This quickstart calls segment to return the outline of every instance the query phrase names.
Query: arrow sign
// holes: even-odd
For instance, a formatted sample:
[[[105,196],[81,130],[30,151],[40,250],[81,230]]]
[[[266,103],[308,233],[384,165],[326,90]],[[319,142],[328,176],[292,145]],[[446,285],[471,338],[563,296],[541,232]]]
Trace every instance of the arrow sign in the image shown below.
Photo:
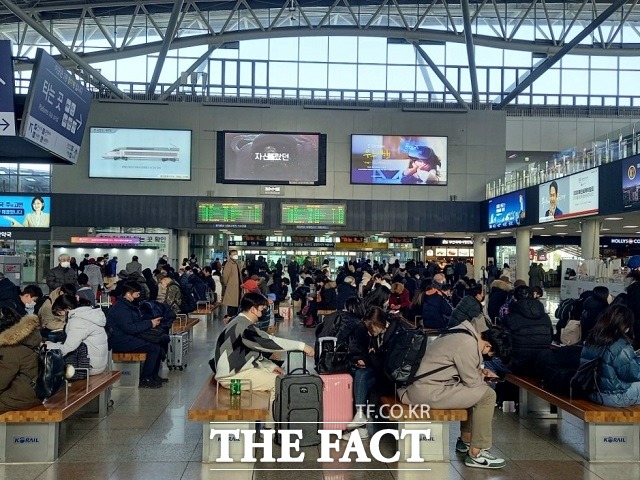
[[[15,136],[14,90],[13,73],[13,65],[11,43],[7,40],[0,40],[0,136]]]

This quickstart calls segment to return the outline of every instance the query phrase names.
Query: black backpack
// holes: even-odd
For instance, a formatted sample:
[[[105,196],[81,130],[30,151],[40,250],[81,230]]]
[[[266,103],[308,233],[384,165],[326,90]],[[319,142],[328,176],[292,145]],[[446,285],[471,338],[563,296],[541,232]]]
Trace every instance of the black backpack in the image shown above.
[[[190,313],[196,310],[197,306],[196,300],[193,294],[193,287],[190,285],[185,286],[179,285],[182,296],[182,300],[180,306],[181,313],[186,314]]]
[[[562,301],[558,306],[555,311],[555,316],[558,320],[566,323],[570,318],[571,311],[576,300],[571,298],[569,298]]]
[[[566,396],[570,396],[570,386],[571,380],[580,366],[580,361],[582,345],[572,345],[558,348],[545,350],[540,353],[537,359],[536,364],[537,375],[541,382],[544,389],[553,393]]]
[[[52,396],[60,390],[64,384],[65,372],[65,362],[61,351],[56,349],[47,349],[46,345],[32,347],[23,343],[21,344],[36,352],[38,356],[38,374],[36,379],[31,379],[21,372],[21,373],[34,389],[37,397],[42,401]]]
[[[384,373],[399,386],[407,386],[413,383],[414,381],[432,374],[449,367],[450,365],[416,376],[416,373],[419,367],[427,346],[427,336],[422,329],[408,328],[404,326],[399,326],[389,341],[386,359],[384,365]],[[457,333],[463,333],[474,336],[470,331],[460,328],[453,328],[442,332],[441,335],[447,335]]]
[[[628,295],[626,292],[622,292],[616,296],[611,303],[611,305],[620,305],[627,306],[628,300]]]

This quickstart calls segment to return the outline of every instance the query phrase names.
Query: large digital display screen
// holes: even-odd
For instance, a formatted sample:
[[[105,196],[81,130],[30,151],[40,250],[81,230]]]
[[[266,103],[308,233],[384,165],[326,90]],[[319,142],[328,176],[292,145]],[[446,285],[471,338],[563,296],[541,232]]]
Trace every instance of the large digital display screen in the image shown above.
[[[346,205],[342,204],[291,204],[285,203],[281,205],[281,223],[284,225],[313,225],[342,226],[346,225]]]
[[[217,182],[224,183],[276,184],[322,185],[326,184],[326,135],[311,133],[242,132],[234,131],[218,132],[217,153]]]
[[[50,215],[51,207],[50,196],[38,196],[8,195],[0,194],[0,228],[50,228]]]
[[[538,214],[540,223],[594,214],[599,213],[599,184],[598,169],[595,168],[545,183],[539,186],[539,205]]]
[[[235,224],[262,224],[264,207],[263,203],[231,203],[209,202],[197,202],[197,223]]]
[[[89,176],[93,178],[189,180],[191,176],[191,130],[168,130],[102,127],[91,127],[90,134]]]
[[[488,225],[490,230],[511,227],[520,226],[526,215],[526,208],[525,193],[523,190],[514,192],[495,198],[489,200],[488,205]]]
[[[447,137],[420,136],[376,135],[351,135],[351,184],[422,185],[447,185]]]
[[[89,90],[50,55],[42,49],[37,49],[36,60],[31,79],[20,135],[29,141],[65,160],[70,163],[76,164],[93,96]]]
[[[635,156],[622,161],[622,178],[623,204],[624,208],[635,209],[640,208],[640,157]]]

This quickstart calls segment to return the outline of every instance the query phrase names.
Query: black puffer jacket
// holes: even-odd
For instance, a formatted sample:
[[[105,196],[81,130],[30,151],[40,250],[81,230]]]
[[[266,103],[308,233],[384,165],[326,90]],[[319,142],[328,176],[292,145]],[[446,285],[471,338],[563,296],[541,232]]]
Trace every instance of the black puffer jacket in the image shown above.
[[[599,316],[608,306],[608,302],[594,295],[592,295],[585,300],[580,318],[581,330],[581,340],[585,341],[596,323]]]
[[[503,321],[503,326],[511,335],[513,350],[509,367],[515,374],[525,374],[533,372],[539,354],[543,351],[548,349],[552,341],[553,329],[549,316],[545,313],[543,304],[537,299],[526,298],[516,302],[512,302],[510,306],[510,312]]]
[[[491,321],[494,321],[499,315],[500,309],[506,302],[510,291],[512,287],[510,283],[499,280],[495,280],[491,283],[491,287],[487,305],[487,312]]]

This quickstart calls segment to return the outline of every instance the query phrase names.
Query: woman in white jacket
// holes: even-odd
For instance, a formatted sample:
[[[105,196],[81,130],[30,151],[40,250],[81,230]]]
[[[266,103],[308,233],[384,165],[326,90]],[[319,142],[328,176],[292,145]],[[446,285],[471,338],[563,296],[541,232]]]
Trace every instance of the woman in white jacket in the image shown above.
[[[82,342],[86,343],[90,364],[91,364],[90,375],[96,375],[104,372],[107,368],[108,356],[108,342],[105,328],[106,322],[105,316],[100,308],[93,308],[87,300],[82,298],[78,301],[74,296],[64,295],[57,298],[52,307],[53,312],[67,313],[68,317],[65,329],[66,339],[64,343],[58,343],[46,342],[49,349],[60,349],[63,355],[76,350]]]

